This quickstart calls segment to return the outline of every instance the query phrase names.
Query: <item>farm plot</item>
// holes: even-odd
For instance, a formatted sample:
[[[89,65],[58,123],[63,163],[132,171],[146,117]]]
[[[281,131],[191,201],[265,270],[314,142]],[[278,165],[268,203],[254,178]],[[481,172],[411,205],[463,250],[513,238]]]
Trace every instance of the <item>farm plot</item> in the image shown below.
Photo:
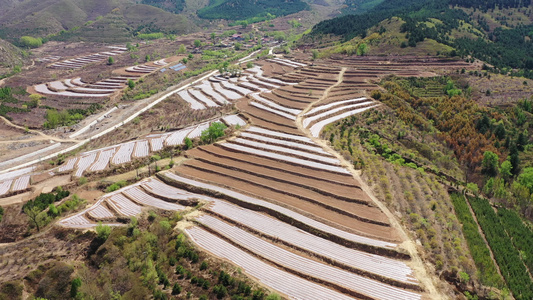
[[[373,105],[374,103],[367,101],[354,104],[347,104],[331,108],[331,109],[318,113],[314,115],[306,115],[303,123],[304,127],[309,127],[309,124],[325,119],[332,115],[341,114],[345,112],[349,112],[369,105]]]
[[[193,89],[190,89],[188,90],[191,95],[199,101],[208,107],[218,107],[219,105],[212,100],[205,96],[201,91]]]
[[[209,207],[209,211],[221,216],[225,219],[240,226],[244,226],[263,236],[267,236],[270,240],[283,242],[281,243],[308,253],[330,262],[338,267],[350,270],[355,270],[370,276],[377,275],[383,280],[391,279],[403,284],[410,285],[419,283],[412,275],[412,270],[404,262],[385,257],[348,248],[300,230],[296,227],[290,225],[268,216],[221,201],[217,201]]]
[[[30,175],[24,175],[14,180],[12,190],[13,192],[25,190],[29,187],[30,181]]]
[[[82,177],[84,172],[93,164],[96,158],[97,152],[93,152],[85,156],[80,157],[80,158],[77,165],[77,169],[74,176],[78,177]]]
[[[174,146],[181,145],[187,136],[187,135],[194,129],[190,127],[175,132],[169,135],[167,139],[165,140],[165,144],[169,146]]]
[[[335,166],[340,166],[340,161],[336,158],[332,157],[330,154],[323,151],[318,154],[313,154],[317,148],[317,147],[293,144],[286,142],[279,141],[279,145],[273,145],[275,140],[273,139],[264,138],[253,135],[262,142],[257,142],[247,138],[238,137],[230,142],[249,147],[272,152],[318,162],[318,163],[327,164]],[[292,148],[304,148],[305,151],[297,150]],[[240,136],[246,137],[244,134]]]
[[[69,68],[76,69],[81,68],[91,63],[97,62],[101,62],[105,60],[110,56],[118,55],[123,53],[128,50],[123,47],[118,47],[110,46],[109,48],[113,47],[113,50],[82,56],[75,58],[69,59],[51,64],[49,67],[54,68]],[[46,62],[52,59],[47,59]],[[58,56],[55,60],[59,59]]]
[[[267,59],[267,61],[272,62],[283,65],[295,68],[308,66],[305,64],[294,61],[286,59],[276,58],[272,58],[274,59]]]
[[[204,122],[206,123],[199,124],[198,126],[188,133],[187,137],[191,139],[193,139],[199,137],[204,130],[208,129],[210,124],[209,122]]]
[[[267,285],[294,299],[300,299],[317,300],[330,299],[347,300],[353,298],[304,279],[270,265],[238,248],[216,236],[200,228],[194,227],[185,230],[186,232],[197,245],[216,256],[229,260],[237,265],[250,275]]]
[[[275,160],[281,160],[288,163],[293,164],[299,165],[310,168],[315,169],[332,172],[332,173],[349,174],[348,171],[341,167],[324,164],[317,162],[310,161],[290,156],[262,150],[241,145],[232,143],[224,143],[219,145],[223,148],[230,150],[228,151],[240,152],[250,154],[257,156],[264,157]]]
[[[115,216],[112,212],[103,205],[103,202],[101,202],[97,205],[95,205],[88,211],[88,215],[95,219],[107,219],[114,218]]]
[[[206,109],[206,107],[201,103],[195,99],[190,95],[188,90],[182,90],[177,93],[182,99],[190,104],[192,109],[197,110]]]
[[[166,184],[158,180],[151,178],[149,178],[140,185],[146,192],[159,198],[173,201],[188,200],[200,199],[208,201],[213,201],[213,199],[207,196],[191,193],[184,190],[178,189],[172,186]]]
[[[152,196],[143,191],[142,189],[136,186],[130,188],[123,191],[122,193],[130,199],[142,205],[147,206],[155,207],[160,209],[169,210],[176,210],[174,211],[182,210],[185,208],[184,206],[172,203],[167,202]]]
[[[147,140],[141,140],[136,142],[135,147],[134,154],[133,152],[134,157],[145,157],[149,155],[149,145]]]
[[[33,166],[29,167],[25,167],[27,168],[20,169],[2,174],[0,174],[0,181],[8,180],[9,179],[13,179],[22,175],[24,175],[32,172],[36,168]]]
[[[110,159],[112,158],[116,150],[116,148],[111,148],[113,149],[104,150],[100,151],[98,157],[97,161],[91,166],[90,171],[100,171],[105,169],[109,164]]]
[[[121,194],[116,194],[106,199],[106,201],[110,206],[114,210],[120,215],[129,217],[137,215],[141,213],[141,207],[130,200]]]
[[[240,117],[236,115],[230,115],[222,118],[222,121],[228,126],[244,126],[247,124],[245,120],[244,120]]]
[[[0,196],[1,196],[5,194],[10,190],[13,180],[11,178],[10,180],[6,180],[2,182],[0,182]]]
[[[311,187],[306,184],[294,183],[284,179],[274,177],[272,173],[257,173],[247,168],[236,167],[218,162],[211,162],[203,160],[190,160],[180,167],[178,172],[224,186],[230,186],[251,194],[264,197],[270,201],[282,204],[333,222],[354,230],[363,235],[384,238],[390,238],[390,226],[379,210],[367,206],[365,202],[355,198],[347,197],[342,197],[338,194],[326,191],[317,187]]]
[[[147,136],[148,139],[149,137],[150,147],[151,151],[154,152],[159,151],[163,148],[164,144],[164,141],[167,139],[168,135],[169,134],[158,134],[160,135],[155,135]]]
[[[230,103],[226,98],[216,91],[215,91],[211,85],[208,81],[204,81],[199,85],[194,88],[196,88],[200,90],[204,93],[209,96],[220,105],[225,105]]]
[[[235,92],[231,90],[229,90],[225,88],[218,82],[213,82],[211,83],[215,91],[219,93],[225,97],[230,100],[236,100],[242,98],[242,96]]]
[[[340,269],[301,256],[272,244],[245,231],[213,217],[205,215],[198,218],[196,221],[221,235],[240,247],[242,247],[269,261],[299,274],[303,274],[309,281],[327,282],[325,284],[348,289],[347,293],[353,296],[366,296],[378,299],[422,299],[419,294],[408,291],[377,281]]]
[[[293,134],[299,134],[300,132],[293,119],[284,117],[266,110],[256,107],[245,101],[239,101],[236,105],[239,109],[247,115],[253,124],[266,128],[279,131],[287,132]]]
[[[58,170],[59,172],[63,172],[73,170],[76,162],[77,162],[78,158],[76,157],[69,159],[68,162],[60,166]]]
[[[327,104],[331,109],[325,109],[321,112],[313,116],[307,117],[303,119],[303,123],[305,127],[309,129],[313,137],[319,137],[320,133],[325,125],[332,123],[345,118],[362,112],[366,110],[371,109],[379,105],[379,104],[364,102],[363,103],[353,104],[345,106],[336,107],[331,104]],[[319,112],[321,107],[320,106],[316,108],[315,113]]]
[[[315,234],[320,232],[327,233],[325,236],[336,237],[341,240],[352,242],[355,244],[364,245],[376,248],[387,249],[393,249],[397,247],[397,243],[388,242],[355,234],[332,226],[320,221],[313,219],[295,211],[270,202],[249,196],[215,185],[192,179],[187,178],[173,173],[166,172],[161,175],[171,181],[178,183],[186,188],[191,187],[198,189],[199,188],[207,191],[220,193],[234,199],[263,211],[269,214],[271,214],[285,222],[296,224],[304,224],[305,226],[299,228]]]
[[[135,143],[136,142],[128,142],[130,143],[121,144],[120,147],[113,157],[111,161],[112,163],[116,165],[125,163],[131,161],[131,156],[134,149]]]

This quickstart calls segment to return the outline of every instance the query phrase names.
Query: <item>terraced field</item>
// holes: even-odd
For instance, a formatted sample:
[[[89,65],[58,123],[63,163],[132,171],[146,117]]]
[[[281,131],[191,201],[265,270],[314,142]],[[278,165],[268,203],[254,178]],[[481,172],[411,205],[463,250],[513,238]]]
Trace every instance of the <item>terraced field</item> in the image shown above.
[[[334,65],[311,66],[294,60],[277,58],[260,62],[237,79],[214,76],[177,94],[195,110],[234,104],[244,117],[234,115],[222,117],[221,122],[241,126],[234,136],[211,145],[201,146],[187,151],[187,160],[170,170],[104,196],[90,207],[59,222],[62,226],[81,229],[94,227],[99,222],[115,226],[125,224],[129,218],[147,209],[182,211],[201,207],[201,215],[188,219],[195,224],[184,229],[198,247],[218,257],[229,260],[262,283],[292,299],[414,299],[431,298],[423,267],[413,270],[417,262],[410,255],[417,255],[400,246],[406,240],[354,177],[346,162],[319,139],[323,126],[377,106],[379,102],[368,97],[368,91],[377,87],[370,81],[386,74],[405,76],[422,76],[427,73],[412,70],[403,62],[389,65],[363,60],[348,61],[348,67]],[[144,157],[167,146],[181,145],[186,137],[196,138],[210,123],[203,123],[173,132],[151,135],[139,140],[80,154],[52,172],[73,172],[75,176],[104,169],[111,164],[123,164],[137,157]],[[0,184],[0,192],[27,177],[30,171],[4,179]],[[427,63],[428,69],[443,66],[448,62],[432,60]]]
[[[246,125],[246,121],[237,115],[229,115],[217,120],[203,123],[173,132],[158,134],[152,134],[142,139],[95,150],[84,152],[75,157],[70,158],[62,165],[56,168],[44,171],[34,172],[33,167],[27,168],[6,173],[0,175],[0,197],[12,194],[14,192],[18,192],[30,189],[32,185],[32,179],[47,172],[51,175],[71,173],[74,178],[78,178],[86,175],[89,173],[103,171],[110,167],[131,162],[136,159],[146,157],[153,153],[161,150],[166,146],[176,146],[181,145],[186,137],[195,138],[213,122],[221,122],[229,126],[242,126]]]

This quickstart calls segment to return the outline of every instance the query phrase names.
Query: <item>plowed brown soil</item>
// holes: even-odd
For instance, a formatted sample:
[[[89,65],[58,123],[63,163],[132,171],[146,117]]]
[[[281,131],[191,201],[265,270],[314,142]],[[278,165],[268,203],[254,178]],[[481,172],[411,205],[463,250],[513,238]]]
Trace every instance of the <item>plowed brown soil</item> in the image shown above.
[[[340,225],[350,229],[353,231],[365,236],[394,241],[398,238],[395,231],[388,227],[364,222],[343,214],[309,202],[263,187],[232,177],[226,175],[216,174],[206,171],[197,169],[190,166],[191,162],[189,164],[180,166],[177,171],[190,177],[194,177],[212,182],[216,184],[233,188],[264,198],[279,204],[284,204],[297,209],[326,220]],[[345,203],[337,207],[351,213],[356,210],[353,204]],[[360,204],[357,208],[361,208]],[[276,182],[275,185],[280,185]]]

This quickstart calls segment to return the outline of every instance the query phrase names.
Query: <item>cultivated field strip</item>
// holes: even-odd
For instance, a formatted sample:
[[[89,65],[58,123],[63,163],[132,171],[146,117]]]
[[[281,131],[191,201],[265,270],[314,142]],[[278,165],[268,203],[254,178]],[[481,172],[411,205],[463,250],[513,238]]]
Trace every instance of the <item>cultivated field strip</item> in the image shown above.
[[[76,162],[79,159],[76,157],[69,159],[68,162],[59,167],[58,171],[61,172],[73,170]]]
[[[250,105],[262,110],[281,116],[290,120],[296,120],[296,116],[288,113],[286,113],[277,109],[275,109],[271,107],[254,101],[250,102]]]
[[[333,156],[321,148],[321,147],[289,141],[268,137],[261,135],[245,131],[240,134],[241,137],[259,141],[265,143],[279,145],[289,148],[294,148],[308,152],[315,153],[326,156]]]
[[[347,170],[341,167],[329,165],[307,160],[285,155],[280,154],[268,151],[265,151],[232,143],[221,143],[217,145],[228,150],[251,154],[257,156],[265,157],[276,160],[282,160],[289,163],[304,166],[310,168],[318,169],[336,173],[346,174],[350,174]]]
[[[97,152],[93,152],[89,154],[81,157],[80,158],[77,164],[77,168],[74,176],[78,177],[82,177],[85,170],[89,169],[92,164],[93,164],[96,158]]]
[[[370,100],[369,99],[365,97],[362,97],[358,98],[333,102],[315,107],[308,111],[304,116],[308,117],[325,110],[329,110],[334,108],[338,106],[343,106],[349,104],[358,103],[363,101]],[[349,92],[353,93],[352,91]]]
[[[242,202],[281,214],[289,218],[295,222],[304,224],[313,230],[320,232],[324,232],[337,237],[360,244],[387,249],[393,249],[397,247],[398,244],[370,238],[348,232],[315,220],[287,208],[237,192],[230,190],[226,188],[188,178],[168,172],[164,172],[161,176],[168,178],[172,181],[180,183],[187,187],[193,186],[209,191],[217,192]]]
[[[267,59],[267,61],[276,63],[282,65],[294,68],[297,68],[307,66],[306,64],[300,63],[286,59],[274,58],[272,59]]]
[[[329,116],[335,115],[341,112],[348,110],[351,112],[356,110],[362,107],[367,106],[371,103],[368,102],[363,102],[361,103],[353,104],[337,107],[327,111],[319,113],[315,115],[307,117],[303,120],[303,126],[307,128],[310,124],[318,121],[324,119],[329,118]]]
[[[305,151],[295,150],[288,146],[296,147],[288,144],[288,142],[282,146],[273,145],[266,143],[269,142],[266,138],[260,142],[258,142],[248,139],[239,137],[230,141],[234,143],[249,147],[255,148],[280,154],[292,156],[318,162],[335,166],[340,166],[340,162],[337,158],[333,157],[328,153],[324,152],[317,154],[312,154],[313,150],[311,149],[316,149],[316,147],[302,145],[303,149],[305,146]]]
[[[259,134],[273,137],[278,138],[284,140],[291,140],[296,142],[309,144],[312,145],[316,145],[316,143],[309,138],[304,136],[289,134],[282,132],[268,129],[256,126],[252,126],[247,129],[247,131]]]
[[[215,91],[219,93],[225,97],[230,100],[236,100],[242,98],[242,96],[235,92],[222,87],[219,82],[213,82],[211,83]]]
[[[162,148],[163,150],[164,142],[168,136],[168,134],[164,134],[162,135],[158,135],[154,137],[151,137],[149,141],[150,141],[150,147],[152,152],[156,152],[161,150]]]
[[[189,94],[188,90],[182,90],[177,93],[182,99],[190,104],[192,109],[195,110],[199,110],[206,109],[206,107],[201,103],[195,99]]]
[[[30,175],[24,175],[14,180],[12,190],[13,192],[20,191],[24,190],[28,188],[30,183]]]
[[[313,255],[317,255],[321,259],[325,259],[338,263],[340,267],[346,266],[347,270],[360,270],[365,273],[378,275],[384,278],[388,278],[403,283],[411,285],[418,282],[412,275],[412,269],[403,262],[389,258],[345,247],[330,241],[303,231],[295,227],[271,217],[222,201],[217,201],[209,206],[209,210],[225,219],[240,225],[242,225],[263,236],[267,236],[272,240],[277,241]]]
[[[16,170],[2,174],[0,174],[0,181],[8,180],[9,179],[13,179],[22,175],[24,175],[32,172],[36,168],[33,166],[29,166],[31,167],[28,167]]]
[[[141,141],[137,141],[135,145],[135,150],[133,155],[136,157],[145,157],[149,155],[149,145],[147,140],[139,140]]]
[[[137,215],[141,213],[141,207],[130,200],[121,194],[116,194],[106,199],[106,201],[110,206],[112,208],[119,214],[128,217]]]
[[[343,207],[343,210],[351,211],[356,214],[360,215],[362,219],[368,219],[368,223],[384,223],[383,217],[379,219],[380,211],[372,205],[369,197],[358,187],[352,183],[352,186],[341,185],[331,181],[326,181],[319,175],[315,177],[311,176],[305,176],[301,173],[288,171],[285,164],[285,169],[278,168],[283,165],[279,163],[272,163],[269,165],[262,165],[246,161],[246,157],[242,157],[241,161],[221,156],[214,155],[207,151],[202,151],[202,149],[195,149],[187,153],[196,159],[188,161],[184,165],[196,167],[197,169],[201,168],[224,175],[243,179],[249,182],[253,182],[257,181],[257,184],[272,190],[281,190],[281,194],[292,195],[297,198],[308,201],[315,202],[320,205],[330,205]],[[280,199],[286,199],[283,195]],[[384,226],[389,226],[386,222]],[[239,185],[240,188],[244,187]]]
[[[14,180],[10,179],[2,182],[0,182],[0,196],[6,194],[10,189],[13,181]]]
[[[261,170],[275,174],[278,174],[278,177],[286,179],[291,178],[300,178],[294,182],[297,183],[304,180],[316,186],[334,191],[346,192],[347,195],[363,199],[369,199],[368,196],[364,197],[359,197],[359,195],[366,195],[361,189],[358,182],[350,175],[346,174],[340,174],[308,168],[303,166],[290,164],[286,162],[278,160],[273,160],[262,157],[254,157],[250,154],[241,153],[229,151],[213,145],[203,146],[188,151],[193,157],[213,161],[224,161],[229,165],[234,164],[238,164],[240,168],[247,168]]]
[[[264,284],[286,295],[292,299],[321,300],[327,299],[346,300],[353,298],[304,279],[272,266],[236,247],[216,236],[204,230],[197,227],[193,227],[185,230],[194,242],[202,248],[216,256],[230,261],[236,264],[252,277],[256,278]]]
[[[182,129],[178,131],[176,131],[169,135],[167,139],[165,140],[165,144],[169,146],[174,146],[181,145],[187,136],[194,128],[188,127],[189,128]]]
[[[274,78],[264,77],[263,74],[264,72],[260,66],[253,66],[255,67],[246,70],[246,71],[254,73],[254,77],[263,82],[267,82],[272,84],[281,85],[279,86],[288,85],[292,85],[297,83],[287,82]]]
[[[222,236],[242,248],[249,249],[249,251],[275,264],[294,272],[315,278],[327,285],[332,284],[335,286],[344,287],[356,293],[350,293],[356,297],[362,295],[377,299],[389,300],[398,299],[421,299],[419,294],[412,292],[377,281],[322,263],[301,256],[272,244],[241,229],[218,219],[208,215],[198,217],[196,221]]]
[[[201,159],[187,161],[180,169],[180,173],[190,177],[199,178],[221,186],[235,186],[240,191],[259,196],[264,195],[266,200],[300,211],[305,214],[312,214],[324,220],[329,220],[339,225],[350,229],[357,233],[374,238],[390,238],[390,225],[383,219],[380,211],[373,207],[369,207],[366,201],[350,197],[341,197],[337,193],[324,191],[320,186],[316,187],[291,182],[282,178],[275,178],[269,174],[259,173],[238,167],[234,167],[218,162],[212,162]]]
[[[244,96],[253,92],[254,91],[244,88],[240,87],[228,81],[221,81],[220,84],[225,88],[236,92]]]
[[[300,110],[283,106],[264,98],[259,95],[261,94],[254,93],[250,95],[255,99],[253,100],[255,100],[274,109],[288,113],[295,116],[299,114],[302,111]]]
[[[66,227],[73,228],[84,229],[88,228],[92,228],[96,226],[96,224],[92,223],[86,218],[83,215],[79,214],[81,215],[76,215],[62,220],[58,223]],[[110,224],[105,224],[108,225],[112,225]]]
[[[210,124],[209,122],[205,122],[205,123],[200,124],[194,128],[191,132],[190,130],[189,134],[186,136],[191,139],[199,137],[204,130],[208,129],[208,128]]]
[[[177,211],[185,209],[185,207],[181,205],[167,202],[152,196],[143,191],[142,189],[137,186],[134,186],[125,190],[121,193],[123,194],[133,201],[145,206],[149,206],[154,207],[165,210],[172,210]]]
[[[95,62],[101,62],[105,60],[110,56],[114,56],[125,52],[127,49],[123,47],[114,47],[113,50],[82,56],[75,58],[69,59],[51,64],[49,67],[54,68],[68,68],[77,69],[83,67],[88,64]]]
[[[135,143],[136,142],[129,142],[127,143],[121,144],[119,148],[113,157],[111,161],[112,163],[116,165],[125,163],[131,161],[131,156],[134,149]]]
[[[97,161],[90,167],[90,171],[100,171],[105,169],[109,164],[110,159],[112,158],[116,150],[116,148],[111,148],[111,149],[100,151]]]
[[[173,187],[153,178],[148,178],[150,179],[144,181],[140,186],[146,191],[151,194],[162,199],[167,199],[173,201],[187,200],[200,199],[208,201],[212,201],[214,200],[210,197],[198,194],[191,193],[187,191]]]
[[[209,81],[203,81],[201,85],[195,86],[195,88],[199,89],[204,93],[209,96],[220,105],[225,105],[230,103],[227,99],[218,92],[214,90]]]
[[[366,111],[366,110],[374,108],[378,106],[379,105],[373,105],[375,106],[370,106],[353,110],[354,111],[349,111],[341,114],[332,116],[326,119],[320,121],[311,126],[309,129],[313,137],[319,137],[321,131],[325,125],[338,121],[350,116]]]
[[[230,115],[222,118],[222,120],[226,125],[231,126],[237,126],[237,125],[241,126],[241,127],[246,125],[247,124],[245,120],[236,115]]]
[[[103,204],[103,202],[102,202],[98,204],[100,205],[95,205],[88,211],[88,215],[95,219],[107,219],[114,218],[115,216],[112,212],[107,209]]]
[[[218,107],[219,105],[212,100],[205,96],[201,91],[193,89],[188,89],[189,93],[195,98],[204,104],[208,107]]]

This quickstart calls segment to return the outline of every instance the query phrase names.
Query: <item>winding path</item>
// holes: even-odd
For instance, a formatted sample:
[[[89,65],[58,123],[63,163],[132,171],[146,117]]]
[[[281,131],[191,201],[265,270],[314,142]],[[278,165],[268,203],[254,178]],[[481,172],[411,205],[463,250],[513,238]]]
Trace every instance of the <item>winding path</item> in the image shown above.
[[[368,195],[380,210],[387,216],[393,227],[397,230],[404,241],[401,246],[408,251],[411,258],[412,267],[418,278],[431,298],[437,300],[448,299],[440,293],[436,287],[436,281],[426,269],[424,264],[417,251],[415,242],[407,234],[399,222],[393,214],[380,200],[376,198],[371,189],[363,180],[360,176],[360,170],[355,170],[352,164],[348,162],[345,158],[336,151],[326,142],[319,138],[313,137],[310,131],[303,126],[303,116],[315,105],[328,98],[329,92],[334,88],[342,83],[346,69],[344,66],[339,74],[337,82],[331,86],[327,88],[321,98],[309,104],[297,117],[295,122],[299,130],[316,143],[323,147],[327,152],[333,155],[340,161],[342,165],[348,169],[355,179],[360,183],[361,187]]]

